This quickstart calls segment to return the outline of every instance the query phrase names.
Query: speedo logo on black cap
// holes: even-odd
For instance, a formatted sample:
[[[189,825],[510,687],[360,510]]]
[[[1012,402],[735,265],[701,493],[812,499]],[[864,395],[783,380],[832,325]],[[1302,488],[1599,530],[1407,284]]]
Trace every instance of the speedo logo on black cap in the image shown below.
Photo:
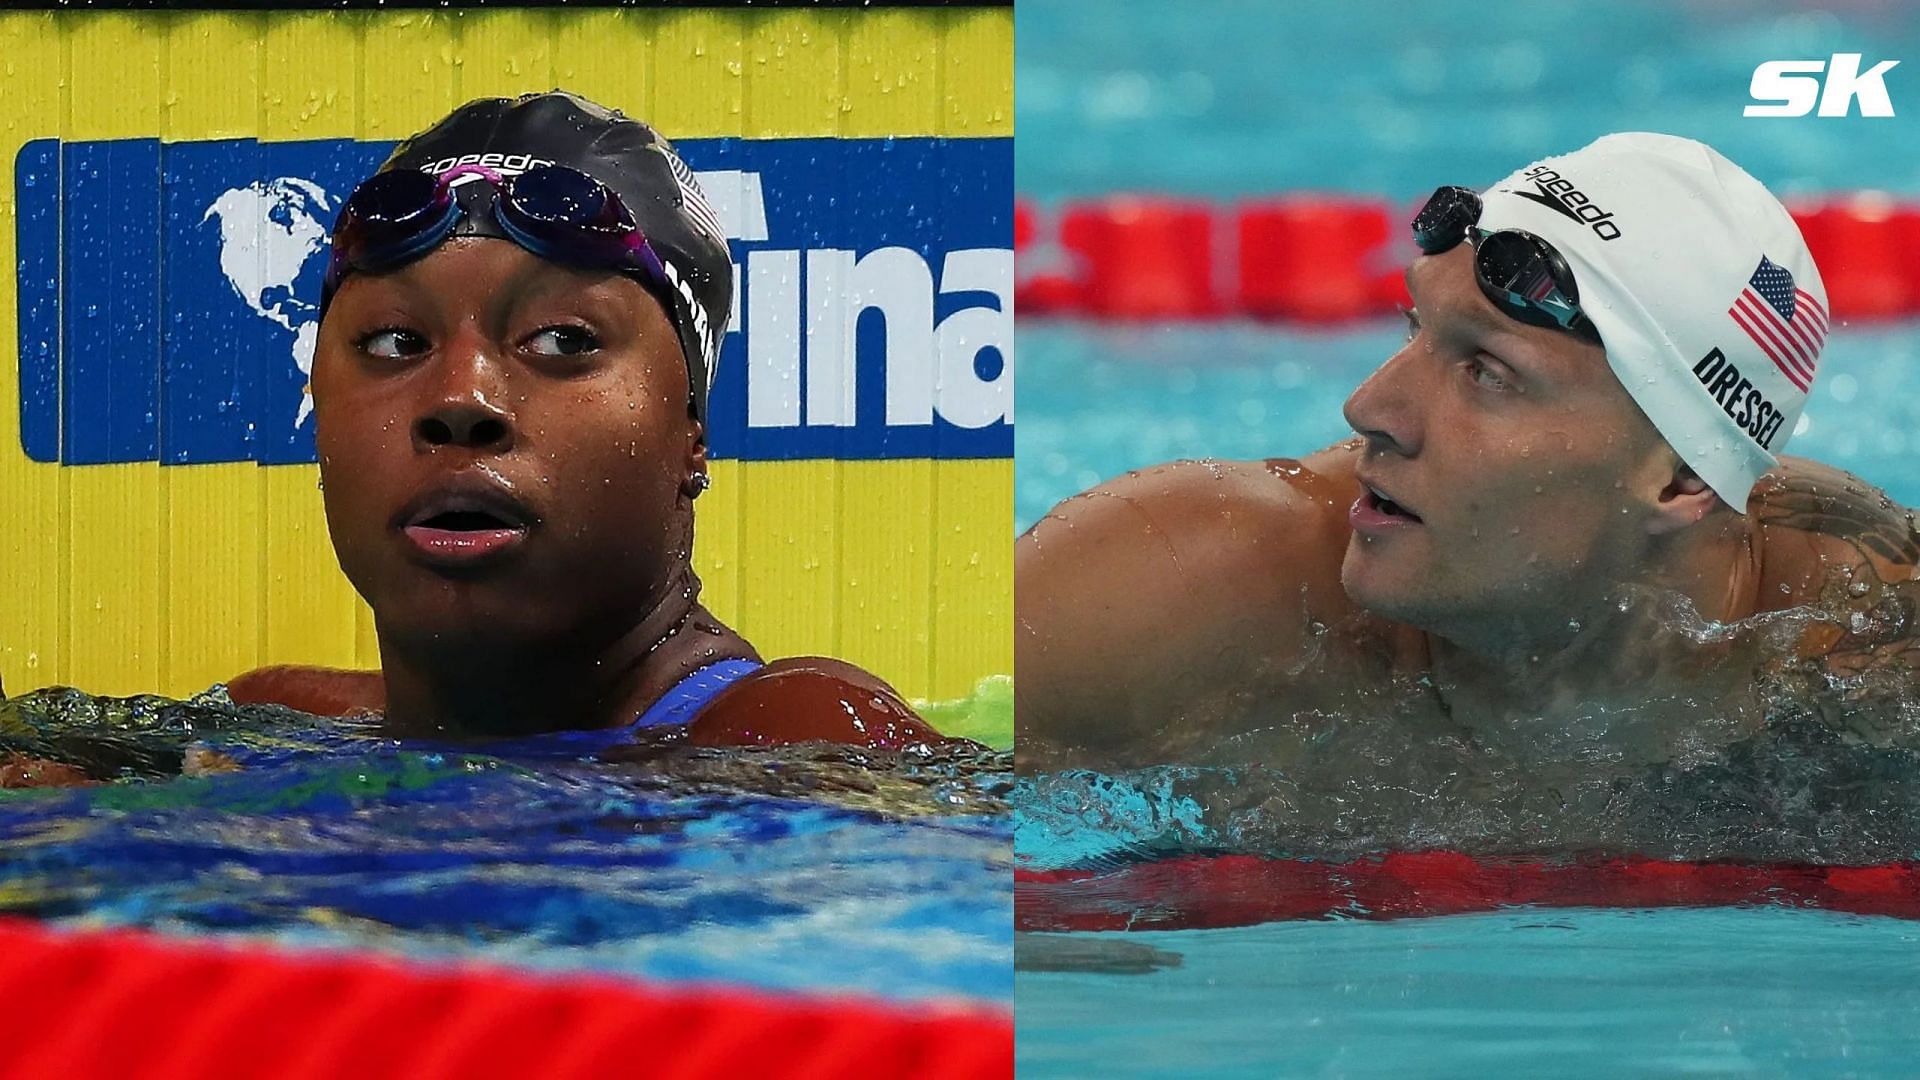
[[[1534,182],[1537,191],[1507,189],[1511,193],[1544,206],[1570,219],[1587,225],[1603,240],[1609,241],[1623,235],[1612,219],[1615,215],[1600,208],[1557,171],[1545,165],[1535,165],[1522,175]]]
[[[673,263],[663,258],[662,263],[667,279],[688,307],[695,331],[711,368],[718,342],[711,333],[710,321],[706,309],[699,303],[687,281],[680,273]]]
[[[420,170],[435,176],[461,166],[478,166],[488,168],[506,176],[514,176],[538,166],[555,165],[553,160],[522,153],[487,153],[483,154],[468,154],[445,158],[421,165]]]

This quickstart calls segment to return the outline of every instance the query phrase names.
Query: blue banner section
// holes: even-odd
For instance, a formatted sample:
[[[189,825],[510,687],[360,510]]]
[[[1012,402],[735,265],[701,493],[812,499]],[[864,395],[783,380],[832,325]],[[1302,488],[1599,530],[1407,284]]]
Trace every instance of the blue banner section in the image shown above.
[[[328,228],[352,186],[383,161],[393,144],[344,140],[279,143],[233,140],[172,143],[138,140],[27,143],[16,156],[21,433],[29,458],[75,465],[133,461],[301,463],[315,460],[308,383]],[[729,232],[736,262],[736,311],[721,353],[712,399],[710,445],[714,456],[746,459],[1000,457],[1013,454],[1011,139],[716,140],[679,143]]]
[[[28,143],[16,157],[17,265],[19,389],[21,438],[26,454],[35,461],[60,460],[60,201],[58,183],[50,179],[59,176],[59,147],[52,140]]]

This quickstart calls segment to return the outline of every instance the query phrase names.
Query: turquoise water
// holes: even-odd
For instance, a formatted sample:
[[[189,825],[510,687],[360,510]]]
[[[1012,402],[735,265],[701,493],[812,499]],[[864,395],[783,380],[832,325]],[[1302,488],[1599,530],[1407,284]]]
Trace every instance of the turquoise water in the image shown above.
[[[768,989],[1004,1003],[1011,997],[1010,754],[997,751],[875,752],[817,745],[767,751],[697,750],[662,740],[593,753],[565,735],[516,741],[509,750],[385,740],[362,728],[269,707],[238,708],[212,694],[185,704],[160,698],[92,699],[73,691],[43,691],[0,702],[0,750],[73,764],[110,783],[92,787],[0,791],[0,911],[75,927],[125,926],[302,948],[374,950],[434,962],[476,960],[562,973],[592,971],[679,982],[724,983]]]
[[[1071,935],[1148,970],[1133,974],[1021,972],[1016,993],[1018,1074],[1037,1077],[1102,1077],[1566,1077],[1853,1077],[1914,1075],[1920,986],[1914,978],[1920,924],[1902,920],[1774,909],[1623,911],[1574,908],[1388,922],[1279,923],[1239,930]]]
[[[1031,319],[1021,325],[1020,435],[1016,463],[1016,526],[1023,531],[1056,502],[1125,471],[1177,458],[1253,459],[1304,454],[1352,434],[1340,414],[1345,397],[1404,339],[1405,323],[1381,321],[1334,333],[1249,324],[1134,327]],[[1920,502],[1920,328],[1909,322],[1844,328],[1834,334],[1822,359],[1823,371],[1788,451],[1856,472],[1910,507]]]
[[[1023,0],[1018,9],[1017,190],[1040,203],[1126,190],[1231,198],[1305,189],[1384,195],[1402,205],[1442,183],[1487,184],[1522,163],[1614,130],[1664,130],[1709,141],[1783,195],[1865,188],[1920,194],[1920,12],[1908,5],[1862,0],[1836,12],[1711,1],[1481,7],[1458,0],[1403,6]],[[1382,922],[1324,920],[1209,931],[1050,935],[1022,957],[1078,956],[1068,971],[1024,969],[1015,976],[1021,1076],[1090,1076],[1912,1076],[1920,1056],[1920,926],[1899,920],[1766,908],[1640,911],[1567,909]],[[1016,522],[1023,530],[1056,501],[1129,469],[1181,457],[1259,458],[1307,453],[1347,435],[1339,404],[1398,345],[1405,327],[1387,320],[1324,332],[1248,324],[1129,327],[1022,319]],[[1016,791],[1016,848],[1021,866],[1104,865],[1185,850],[1286,854],[1365,841],[1364,834],[1306,834],[1262,809],[1257,777],[1139,798],[1132,778],[1056,776]],[[1697,809],[1701,834],[1740,844],[1741,784],[1797,775],[1807,783],[1755,804],[1793,827],[1755,843],[1815,853],[1868,843],[1877,858],[1920,855],[1905,843],[1919,818],[1910,753],[1845,755],[1814,768],[1783,735],[1775,771],[1727,772],[1727,762],[1647,788],[1636,828]],[[1920,505],[1919,325],[1842,325],[1833,334],[1805,420],[1788,451],[1850,469],[1908,505]],[[1847,51],[1906,61],[1887,78],[1896,120],[1745,120],[1740,113],[1757,63]],[[1516,806],[1503,826],[1520,828],[1539,807]],[[1868,800],[1882,817],[1862,818],[1848,800]]]
[[[1708,141],[1782,195],[1861,187],[1920,193],[1920,9],[1897,0],[1854,0],[1826,5],[1690,0],[1478,5],[1459,0],[1387,6],[1230,0],[1021,0],[1017,7],[1016,184],[1020,194],[1042,200],[1132,190],[1226,197],[1306,188],[1414,198],[1443,183],[1488,184],[1524,163],[1621,129],[1662,131]],[[1752,71],[1765,60],[1819,58],[1838,52],[1861,52],[1864,69],[1885,58],[1903,61],[1885,77],[1895,118],[1744,118]]]

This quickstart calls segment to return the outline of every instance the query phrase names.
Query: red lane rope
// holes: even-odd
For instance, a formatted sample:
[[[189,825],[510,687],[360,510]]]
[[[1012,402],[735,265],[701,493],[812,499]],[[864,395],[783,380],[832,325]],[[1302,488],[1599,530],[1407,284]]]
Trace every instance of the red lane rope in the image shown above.
[[[17,919],[0,922],[0,1077],[129,1078],[474,1077],[846,1077],[1009,1078],[1013,1073],[1013,1020],[1008,1012],[768,994],[726,989],[683,990],[640,985],[605,977],[542,978],[503,970],[413,968],[383,959],[180,942],[132,931],[65,933]]]
[[[1115,320],[1195,320],[1253,318],[1325,325],[1386,315],[1407,302],[1400,274],[1416,253],[1407,227],[1418,207],[1364,196],[1300,193],[1223,204],[1152,194],[1121,194],[1042,207],[1027,199],[1015,202],[1016,303],[1021,316],[1061,316]],[[1920,247],[1920,204],[1866,191],[1807,198],[1789,204],[1829,289],[1829,309],[1837,320],[1889,319],[1920,314],[1920,261],[1909,254]]]
[[[1475,857],[1451,852],[1408,852],[1336,863],[1237,855],[1180,857],[1130,865],[1116,870],[1016,870],[1016,928],[1033,931],[1184,929],[1241,926],[1264,922],[1345,916],[1380,919],[1484,912],[1511,906],[1576,907],[1642,907],[1772,905],[1820,908],[1852,913],[1920,918],[1920,863],[1902,863],[1857,867],[1774,864],[1672,862],[1639,857],[1560,859]]]

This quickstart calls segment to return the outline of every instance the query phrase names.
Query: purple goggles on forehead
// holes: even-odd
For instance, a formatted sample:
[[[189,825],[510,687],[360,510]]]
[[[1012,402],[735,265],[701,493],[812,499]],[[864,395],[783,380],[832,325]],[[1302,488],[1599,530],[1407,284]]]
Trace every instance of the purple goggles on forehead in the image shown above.
[[[466,165],[435,175],[412,169],[397,169],[368,178],[347,199],[333,232],[331,255],[323,285],[321,315],[348,273],[389,271],[423,256],[451,235],[465,214],[456,190],[467,176],[488,181],[493,188],[492,217],[506,237],[540,257],[572,265],[634,272],[662,300],[676,323],[680,322],[671,299],[675,294],[661,260],[616,192],[586,173],[562,165],[541,165],[509,177],[487,167]]]

